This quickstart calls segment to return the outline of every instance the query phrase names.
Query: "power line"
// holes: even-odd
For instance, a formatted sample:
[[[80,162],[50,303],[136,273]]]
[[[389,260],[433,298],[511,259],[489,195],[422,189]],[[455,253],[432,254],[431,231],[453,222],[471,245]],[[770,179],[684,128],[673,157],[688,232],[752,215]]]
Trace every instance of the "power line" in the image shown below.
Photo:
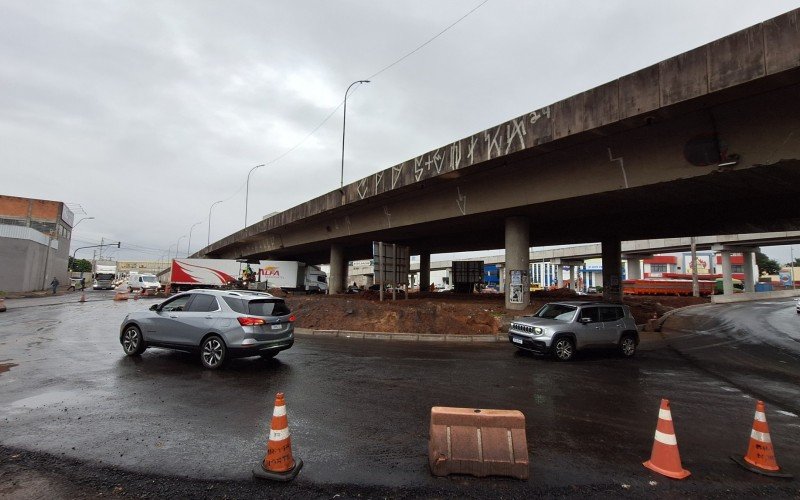
[[[372,79],[390,69],[403,61],[422,49],[451,29],[488,2],[490,0],[483,0],[483,1],[433,36],[412,50],[388,65],[366,78]],[[303,139],[281,154],[269,160],[264,162],[264,166],[273,164],[281,160],[293,152],[301,146],[331,119],[344,104],[344,98],[338,105],[331,110],[327,116],[306,135]],[[223,202],[228,201],[241,191],[244,186],[244,183],[234,194],[222,201]]]

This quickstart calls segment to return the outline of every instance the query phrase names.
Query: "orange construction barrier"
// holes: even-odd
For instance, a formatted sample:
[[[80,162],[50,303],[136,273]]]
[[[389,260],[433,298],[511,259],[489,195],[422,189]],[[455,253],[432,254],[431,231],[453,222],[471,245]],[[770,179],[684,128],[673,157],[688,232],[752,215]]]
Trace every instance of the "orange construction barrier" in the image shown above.
[[[733,460],[746,469],[760,474],[777,477],[791,478],[793,475],[783,473],[777,463],[775,457],[765,413],[765,406],[763,402],[759,400],[756,404],[755,414],[751,432],[747,454],[743,457],[737,456],[730,456]]]
[[[290,481],[296,477],[303,465],[302,459],[293,459],[291,447],[291,441],[284,397],[284,393],[278,393],[276,396],[269,438],[267,445],[267,453],[259,467],[253,469],[253,477],[282,481]]]
[[[689,476],[690,472],[682,468],[668,400],[662,398],[660,408],[658,421],[650,460],[643,462],[643,465],[649,469],[671,478],[678,479],[683,479]]]

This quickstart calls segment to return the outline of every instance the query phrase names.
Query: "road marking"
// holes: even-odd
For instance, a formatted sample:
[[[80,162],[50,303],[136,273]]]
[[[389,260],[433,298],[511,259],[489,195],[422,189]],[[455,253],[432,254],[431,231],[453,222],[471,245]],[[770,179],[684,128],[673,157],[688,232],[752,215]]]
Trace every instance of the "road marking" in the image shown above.
[[[791,412],[781,410],[777,410],[777,414],[778,413],[788,416],[797,418],[798,416],[798,415]]]

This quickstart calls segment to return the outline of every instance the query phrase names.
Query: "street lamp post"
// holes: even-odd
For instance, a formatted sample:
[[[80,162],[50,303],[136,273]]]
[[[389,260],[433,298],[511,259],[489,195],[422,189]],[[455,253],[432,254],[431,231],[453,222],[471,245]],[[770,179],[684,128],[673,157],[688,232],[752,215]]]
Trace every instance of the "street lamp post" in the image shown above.
[[[211,214],[213,209],[217,204],[222,203],[222,200],[218,201],[217,201],[212,204],[209,210],[208,223],[208,235],[207,246],[210,246],[210,239],[211,219]]]
[[[184,238],[186,238],[186,235],[181,235],[176,243],[176,252],[175,257],[177,260],[178,256],[179,250],[179,245],[180,241]]]
[[[261,167],[265,166],[264,164],[260,164],[255,166],[248,172],[246,184],[246,191],[245,214],[245,219],[244,228],[248,227],[247,226],[248,200],[249,200],[249,182],[250,176],[253,171]]]
[[[84,220],[89,220],[94,219],[96,218],[92,216],[90,217],[85,217],[78,220],[78,222],[73,225],[72,227],[73,231],[74,229],[78,224]]]
[[[343,120],[342,143],[341,173],[340,184],[340,188],[343,188],[344,157],[345,143],[346,119],[347,97],[348,94],[353,85],[358,84],[367,83],[371,82],[368,80],[359,80],[350,84],[347,89],[345,93],[344,101]]]
[[[201,224],[201,222],[197,222],[191,226],[189,233],[189,240],[187,246],[187,258],[188,258],[190,254],[191,238],[192,232],[195,227],[200,224]]]

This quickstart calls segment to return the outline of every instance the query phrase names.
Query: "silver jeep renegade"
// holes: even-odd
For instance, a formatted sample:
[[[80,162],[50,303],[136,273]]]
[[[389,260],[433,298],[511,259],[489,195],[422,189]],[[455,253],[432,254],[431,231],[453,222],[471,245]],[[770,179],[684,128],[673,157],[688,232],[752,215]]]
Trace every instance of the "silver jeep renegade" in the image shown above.
[[[511,324],[508,334],[510,341],[516,348],[544,354],[552,353],[558,360],[567,361],[579,350],[594,348],[616,349],[625,357],[630,357],[635,354],[639,339],[635,322],[628,307],[620,304],[582,301],[566,301],[545,304],[535,315],[516,318]]]

